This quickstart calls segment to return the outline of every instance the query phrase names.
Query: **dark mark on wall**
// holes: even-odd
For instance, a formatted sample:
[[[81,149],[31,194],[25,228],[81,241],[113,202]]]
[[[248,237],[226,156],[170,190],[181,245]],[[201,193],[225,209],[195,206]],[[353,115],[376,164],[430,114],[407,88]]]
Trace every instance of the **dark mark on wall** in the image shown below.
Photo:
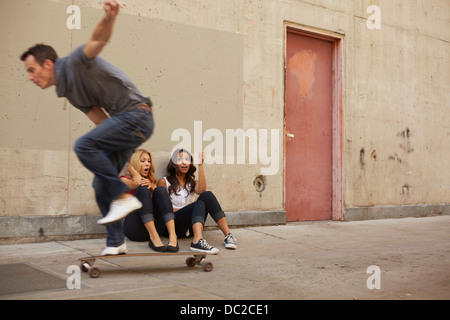
[[[410,130],[411,129],[407,128],[406,129],[398,134],[400,136],[401,136],[406,139],[409,139],[410,135]]]
[[[401,149],[402,149],[407,153],[411,153],[415,150],[411,147],[410,136],[411,138],[411,132],[409,128],[406,128],[406,129],[402,131],[397,135],[403,138],[404,141],[405,142],[399,145]]]
[[[365,151],[363,147],[360,151],[360,161],[361,169],[364,169],[365,165],[364,159]]]
[[[409,189],[412,187],[407,184],[404,184],[402,187],[402,195],[409,195]]]
[[[402,163],[402,161],[398,156],[396,153],[395,154],[388,157],[389,160],[393,160],[399,162],[397,163]]]

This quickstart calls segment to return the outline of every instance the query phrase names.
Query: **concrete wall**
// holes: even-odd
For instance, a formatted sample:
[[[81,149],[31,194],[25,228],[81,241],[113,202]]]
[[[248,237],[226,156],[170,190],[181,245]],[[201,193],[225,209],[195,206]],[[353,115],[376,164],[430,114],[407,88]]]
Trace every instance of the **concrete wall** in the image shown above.
[[[367,30],[363,19],[355,19],[354,30],[354,42],[348,43],[354,52],[352,61],[346,56],[347,73],[345,112],[346,116],[345,175],[345,207],[381,207],[385,214],[393,216],[415,210],[402,210],[410,205],[419,207],[422,214],[441,214],[447,210],[443,204],[449,203],[450,164],[445,160],[450,154],[446,146],[450,141],[449,121],[450,93],[450,2],[446,1],[380,1],[382,24],[380,30]],[[368,3],[358,1],[355,10],[361,14]],[[443,208],[436,212],[427,205],[438,205]]]
[[[155,152],[170,152],[179,141],[171,141],[172,133],[179,129],[187,129],[192,139],[206,147],[212,143],[200,136],[209,129],[218,129],[226,140],[226,129],[278,129],[280,133],[277,143],[279,168],[275,174],[267,175],[265,191],[257,192],[253,182],[267,164],[249,164],[248,156],[243,164],[212,164],[206,166],[207,183],[227,212],[276,212],[277,217],[284,207],[284,152],[283,148],[285,23],[343,34],[343,198],[344,214],[357,220],[368,216],[362,208],[390,208],[383,215],[389,217],[406,206],[441,205],[445,210],[450,188],[449,140],[450,72],[450,2],[446,0],[384,0],[308,1],[286,0],[194,0],[152,1],[130,0],[119,16],[113,38],[101,55],[126,72],[142,92],[152,98],[155,106],[156,133],[143,146]],[[19,56],[24,50],[38,42],[51,43],[62,57],[87,40],[103,13],[100,1],[0,0],[0,54],[2,61],[0,68],[0,164],[0,213],[3,229],[12,218],[34,216],[56,217],[98,215],[91,186],[92,175],[81,166],[72,150],[73,141],[92,127],[88,119],[63,99],[58,99],[53,89],[43,91],[28,81]],[[65,12],[72,3],[80,7],[81,29],[70,30],[65,23],[74,12]],[[367,20],[373,13],[366,10],[371,4],[380,8],[381,29],[369,29]],[[201,128],[194,126],[194,121],[201,121]]]

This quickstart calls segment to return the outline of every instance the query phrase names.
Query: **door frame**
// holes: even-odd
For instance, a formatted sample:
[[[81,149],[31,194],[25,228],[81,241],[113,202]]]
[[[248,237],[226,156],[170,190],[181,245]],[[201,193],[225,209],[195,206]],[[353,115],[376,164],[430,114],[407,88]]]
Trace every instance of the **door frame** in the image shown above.
[[[287,41],[287,34],[289,32],[320,39],[332,42],[332,138],[332,209],[331,220],[343,221],[343,161],[343,70],[343,46],[344,34],[342,33],[329,31],[311,27],[288,21],[284,21],[284,63],[283,67],[284,71],[284,93],[286,89]],[[286,132],[286,101],[284,97],[284,113],[283,117],[284,127],[284,159],[284,187],[283,192],[284,204],[286,204]]]

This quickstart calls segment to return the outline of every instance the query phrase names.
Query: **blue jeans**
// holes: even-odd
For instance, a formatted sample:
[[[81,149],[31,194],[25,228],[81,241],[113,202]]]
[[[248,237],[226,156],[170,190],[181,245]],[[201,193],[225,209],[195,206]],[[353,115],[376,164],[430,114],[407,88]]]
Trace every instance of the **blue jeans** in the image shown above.
[[[200,195],[196,201],[180,209],[174,213],[175,219],[175,230],[178,238],[186,238],[188,231],[191,237],[193,234],[192,225],[199,222],[204,226],[208,213],[216,223],[221,219],[225,217],[225,215],[215,195],[210,191],[205,191]],[[165,236],[168,233],[164,233]]]
[[[124,233],[131,241],[149,241],[150,239],[149,234],[144,224],[150,221],[154,221],[157,233],[162,235],[165,230],[165,224],[174,218],[172,204],[165,188],[160,186],[158,187],[152,192],[144,186],[139,186],[136,190],[134,194],[136,198],[141,201],[143,207],[129,214],[124,221]]]
[[[128,191],[128,187],[119,179],[119,174],[135,150],[152,135],[154,125],[152,113],[144,110],[136,110],[136,111],[120,113],[104,121],[99,125],[88,133],[77,140],[74,147],[74,150],[82,164],[94,174],[93,187],[95,191],[95,195],[98,206],[103,216],[108,213],[112,201],[116,199],[123,193]],[[124,239],[123,224],[121,220],[114,224],[107,226],[107,246],[113,247],[117,247],[124,243]]]

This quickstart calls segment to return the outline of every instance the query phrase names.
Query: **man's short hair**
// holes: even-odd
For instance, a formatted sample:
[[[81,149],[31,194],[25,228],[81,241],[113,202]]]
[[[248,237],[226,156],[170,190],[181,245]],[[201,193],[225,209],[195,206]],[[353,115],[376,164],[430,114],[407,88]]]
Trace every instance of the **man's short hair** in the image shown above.
[[[45,60],[49,59],[50,60],[54,63],[58,57],[56,51],[50,46],[43,44],[38,44],[32,47],[31,47],[25,52],[20,57],[21,61],[23,61],[30,55],[34,56],[34,57],[38,63],[42,66]]]

